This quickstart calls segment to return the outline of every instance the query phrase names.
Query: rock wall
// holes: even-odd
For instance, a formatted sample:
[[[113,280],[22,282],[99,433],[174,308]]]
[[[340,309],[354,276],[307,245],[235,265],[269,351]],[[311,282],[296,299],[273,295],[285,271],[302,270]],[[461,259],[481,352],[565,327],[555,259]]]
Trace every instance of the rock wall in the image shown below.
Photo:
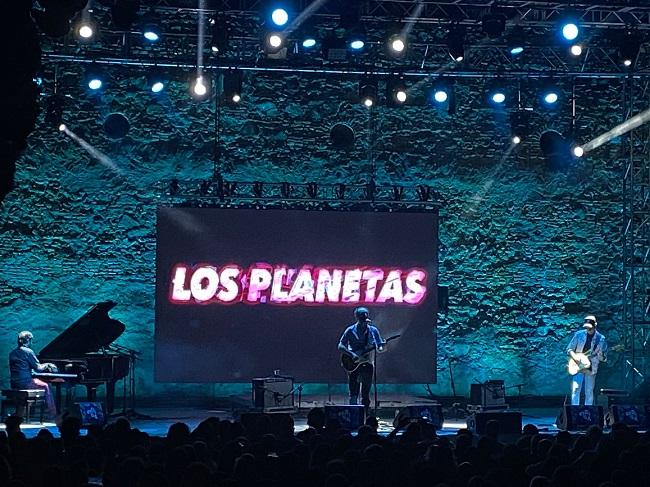
[[[439,383],[431,388],[437,394],[451,394],[449,367],[453,372],[457,394],[467,394],[473,381],[503,377],[508,385],[524,383],[523,393],[539,395],[565,394],[568,388],[563,349],[585,313],[595,313],[611,344],[620,342],[621,331],[617,326],[621,294],[621,247],[622,172],[621,143],[616,141],[561,169],[549,167],[540,154],[538,140],[545,128],[567,131],[570,121],[569,85],[559,110],[543,113],[532,89],[523,93],[525,106],[535,107],[529,136],[518,148],[510,148],[507,115],[484,105],[482,83],[469,79],[456,82],[457,110],[453,116],[425,101],[425,81],[412,89],[412,102],[404,107],[377,106],[372,117],[358,102],[356,77],[246,72],[241,105],[221,108],[221,157],[216,166],[229,180],[346,183],[366,182],[374,174],[380,184],[429,184],[444,197],[440,234],[440,282],[449,286],[449,310],[438,318]],[[178,394],[199,399],[248,391],[249,385],[177,385],[153,383],[153,357],[156,205],[167,203],[164,191],[173,177],[181,180],[210,178],[215,166],[215,103],[194,101],[188,95],[185,74],[172,71],[167,89],[157,97],[146,91],[144,74],[135,68],[113,67],[101,95],[90,95],[81,88],[82,73],[76,64],[58,65],[58,90],[66,96],[65,121],[87,148],[41,120],[18,167],[17,188],[0,207],[0,337],[0,357],[6,357],[20,329],[32,329],[37,337],[33,347],[38,350],[94,303],[111,298],[119,303],[111,315],[128,325],[118,343],[143,352],[137,367],[137,386],[140,397],[164,397]],[[577,80],[577,138],[584,141],[611,128],[623,119],[622,92],[619,81]],[[127,115],[132,128],[122,140],[109,140],[102,128],[103,119],[113,111]],[[356,132],[353,148],[337,149],[330,141],[330,128],[344,122]],[[620,359],[615,352],[601,376],[602,385],[618,386],[623,374]],[[44,72],[44,93],[53,90],[53,65]],[[8,383],[8,370],[0,366],[0,382]],[[316,384],[307,391],[323,392]]]

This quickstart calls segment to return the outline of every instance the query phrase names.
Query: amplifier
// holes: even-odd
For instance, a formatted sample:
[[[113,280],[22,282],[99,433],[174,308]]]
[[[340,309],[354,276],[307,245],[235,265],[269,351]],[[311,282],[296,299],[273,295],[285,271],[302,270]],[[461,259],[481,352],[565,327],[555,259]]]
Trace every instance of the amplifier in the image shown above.
[[[610,406],[609,410],[605,417],[605,425],[609,427],[616,423],[622,423],[634,428],[650,428],[650,406],[636,405],[615,404]]]
[[[365,407],[362,405],[325,405],[324,410],[325,411],[326,423],[330,425],[334,422],[343,429],[348,430],[355,430],[365,423]]]
[[[505,386],[503,380],[491,380],[486,382],[477,384],[471,384],[470,393],[470,404],[484,406],[505,406]]]
[[[252,406],[265,412],[294,410],[294,377],[278,376],[273,377],[259,378],[252,379]]]

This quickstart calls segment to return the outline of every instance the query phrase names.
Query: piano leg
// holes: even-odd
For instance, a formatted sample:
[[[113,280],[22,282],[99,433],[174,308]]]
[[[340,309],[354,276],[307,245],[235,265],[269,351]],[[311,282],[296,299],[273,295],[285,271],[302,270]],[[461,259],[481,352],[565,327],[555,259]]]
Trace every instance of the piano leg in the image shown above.
[[[105,383],[106,389],[106,408],[107,414],[111,414],[114,409],[115,385],[115,381],[109,381]]]

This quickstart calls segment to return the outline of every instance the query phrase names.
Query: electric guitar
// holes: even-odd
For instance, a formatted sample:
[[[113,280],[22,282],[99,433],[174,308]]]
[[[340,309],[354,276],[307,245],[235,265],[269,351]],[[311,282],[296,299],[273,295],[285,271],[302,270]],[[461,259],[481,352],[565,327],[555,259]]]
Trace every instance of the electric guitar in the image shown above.
[[[355,359],[349,354],[345,352],[341,354],[341,364],[344,369],[349,373],[354,372],[358,367],[364,363],[370,362],[370,357],[363,359]],[[365,348],[360,352],[356,354],[360,357],[362,357],[370,352],[376,348],[375,343]],[[396,334],[386,339],[384,344],[401,336],[400,334]]]
[[[575,375],[591,367],[591,362],[589,358],[591,352],[584,353],[580,353],[576,352],[575,355],[578,360],[577,362],[574,358],[570,356],[569,357],[567,365],[567,370],[570,375]]]

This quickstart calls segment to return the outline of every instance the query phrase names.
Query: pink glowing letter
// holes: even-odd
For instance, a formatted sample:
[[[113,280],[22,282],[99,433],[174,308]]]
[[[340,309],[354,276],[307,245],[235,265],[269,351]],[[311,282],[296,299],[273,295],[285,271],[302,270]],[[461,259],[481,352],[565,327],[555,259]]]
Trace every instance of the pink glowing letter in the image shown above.
[[[174,275],[172,281],[172,285],[171,300],[177,302],[186,302],[190,301],[191,297],[191,291],[185,288],[185,283],[187,272],[187,267],[183,265],[179,265],[175,268]]]
[[[421,302],[425,296],[426,290],[424,283],[426,280],[426,273],[422,270],[418,270],[416,269],[409,272],[405,280],[407,290],[404,296],[404,302],[410,304],[417,304]]]

